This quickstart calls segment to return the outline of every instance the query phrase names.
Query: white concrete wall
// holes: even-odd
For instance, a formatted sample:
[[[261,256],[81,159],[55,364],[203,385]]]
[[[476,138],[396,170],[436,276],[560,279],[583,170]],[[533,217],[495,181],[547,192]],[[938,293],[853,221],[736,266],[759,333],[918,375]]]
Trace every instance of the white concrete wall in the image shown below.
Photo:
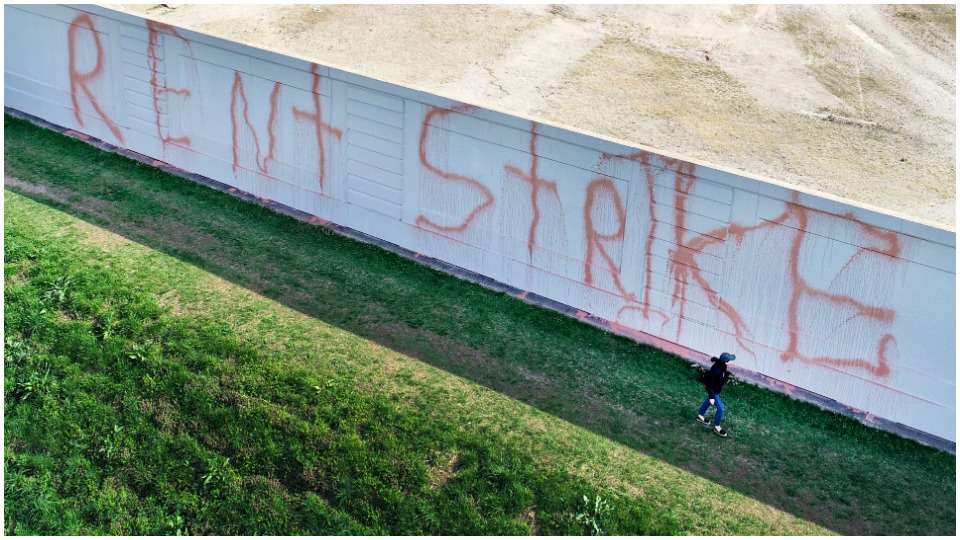
[[[615,330],[628,335],[642,332],[711,355],[727,349],[738,354],[738,365],[890,420],[955,442],[956,234],[828,198],[458,102],[97,7],[5,6],[5,105],[365,233],[572,306],[612,322]]]

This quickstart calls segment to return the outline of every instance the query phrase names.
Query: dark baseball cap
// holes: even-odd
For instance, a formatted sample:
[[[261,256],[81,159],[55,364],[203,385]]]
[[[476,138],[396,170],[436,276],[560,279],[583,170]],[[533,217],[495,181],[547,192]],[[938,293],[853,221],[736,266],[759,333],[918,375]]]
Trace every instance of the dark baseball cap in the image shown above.
[[[723,362],[731,362],[735,360],[736,356],[733,354],[727,352],[723,352],[719,357],[719,360]]]

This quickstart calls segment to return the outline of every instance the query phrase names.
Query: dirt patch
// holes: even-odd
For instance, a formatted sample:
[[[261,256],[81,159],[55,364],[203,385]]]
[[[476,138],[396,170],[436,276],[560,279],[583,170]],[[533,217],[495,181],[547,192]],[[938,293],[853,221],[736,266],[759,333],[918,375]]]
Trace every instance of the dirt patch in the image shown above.
[[[195,250],[199,249],[206,253],[217,253],[223,250],[221,240],[214,236],[197,230],[177,220],[159,219],[152,216],[143,216],[143,224],[133,226],[139,231],[164,231],[164,238],[174,244]]]
[[[523,366],[517,366],[516,369],[517,373],[526,380],[538,384],[547,384],[551,382],[551,378],[542,373],[533,371]]]
[[[163,307],[170,309],[172,314],[179,317],[192,314],[182,306],[180,299],[176,291],[172,289],[156,297],[159,304]]]
[[[537,519],[537,506],[530,506],[521,513],[519,520],[523,523],[531,527],[534,535],[539,535],[540,533],[539,525]]]
[[[85,196],[70,190],[51,187],[46,185],[27,182],[4,175],[4,186],[10,188],[20,193],[39,196],[89,213],[97,217],[106,218],[112,214],[112,209],[110,204],[101,200]],[[120,235],[83,221],[75,221],[53,234],[60,236],[76,233],[80,235],[85,242],[112,252],[131,246],[136,245],[136,243]]]
[[[71,224],[71,228],[79,233],[83,236],[85,242],[109,251],[116,251],[122,248],[134,245],[134,243],[124,237],[101,228],[84,222],[76,222]]]
[[[28,281],[29,267],[27,267],[17,273],[12,275],[5,278],[4,287],[11,287],[19,284]]]
[[[782,5],[227,5],[110,5],[172,24],[273,50],[478,105],[631,142],[879,207],[950,228],[955,228],[956,130],[956,6]],[[863,123],[837,126],[816,117],[845,117]]]
[[[110,207],[109,203],[103,201],[95,198],[85,197],[78,193],[69,190],[51,187],[46,185],[27,182],[11,177],[4,175],[4,186],[12,188],[21,193],[41,196],[62,204],[80,208],[91,212],[99,216],[106,215],[106,210]],[[83,197],[82,201],[78,200],[78,197]]]
[[[462,467],[462,457],[458,454],[438,454],[434,456],[429,460],[428,465],[429,484],[432,489],[438,490],[456,477]]]
[[[139,403],[139,412],[150,415],[157,426],[162,432],[170,434],[174,436],[178,436],[184,433],[185,427],[180,416],[178,407],[169,401],[163,398],[156,400],[146,400]]]

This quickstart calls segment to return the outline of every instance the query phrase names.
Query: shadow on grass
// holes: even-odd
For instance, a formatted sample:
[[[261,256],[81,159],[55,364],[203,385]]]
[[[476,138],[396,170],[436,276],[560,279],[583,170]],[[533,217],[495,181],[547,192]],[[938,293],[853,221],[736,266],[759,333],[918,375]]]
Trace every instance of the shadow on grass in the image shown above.
[[[724,395],[730,412],[725,425],[734,436],[722,441],[693,420],[703,394],[694,370],[677,357],[444,274],[371,245],[360,243],[136,162],[18,120],[6,118],[6,174],[18,178],[7,185],[26,196],[197,267],[320,320],[528,404],[557,417],[799,517],[844,534],[953,534],[955,530],[955,457],[744,383],[730,386]]]

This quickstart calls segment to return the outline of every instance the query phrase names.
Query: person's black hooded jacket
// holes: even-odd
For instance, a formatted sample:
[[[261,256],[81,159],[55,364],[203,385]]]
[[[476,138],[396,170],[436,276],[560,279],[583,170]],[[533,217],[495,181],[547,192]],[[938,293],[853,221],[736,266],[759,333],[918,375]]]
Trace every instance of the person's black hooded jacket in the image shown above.
[[[727,368],[727,363],[719,360],[715,357],[710,360],[714,363],[706,376],[705,381],[706,390],[710,398],[714,398],[714,396],[721,393],[724,384],[729,376],[729,372]]]

